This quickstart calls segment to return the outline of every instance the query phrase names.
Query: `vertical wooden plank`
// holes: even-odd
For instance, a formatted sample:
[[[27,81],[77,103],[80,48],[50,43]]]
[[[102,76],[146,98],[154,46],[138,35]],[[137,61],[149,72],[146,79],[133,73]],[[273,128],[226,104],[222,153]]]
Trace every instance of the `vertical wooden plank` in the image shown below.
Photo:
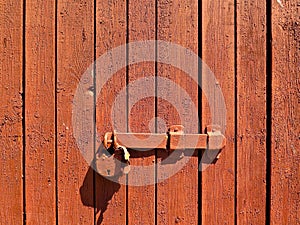
[[[132,166],[148,166],[153,168],[153,173],[148,175],[139,173],[139,170],[132,170],[128,175],[128,224],[154,224],[155,212],[155,187],[154,183],[155,169],[155,155],[154,150],[146,155],[145,152],[140,152],[136,151],[131,153],[132,154],[131,161],[130,160]],[[155,0],[150,0],[142,1],[134,0],[128,2],[128,38],[130,42],[155,39]],[[152,97],[141,99],[132,108],[128,107],[128,125],[131,132],[154,132],[155,130],[154,123],[151,123],[151,119],[155,117],[155,101]],[[129,66],[128,73],[128,82],[131,83],[139,79],[147,79],[148,76],[152,82],[148,82],[148,87],[143,86],[136,88],[128,88],[128,105],[130,106],[133,102],[135,98],[140,96],[144,88],[150,89],[151,96],[155,96],[154,87],[154,79],[151,80],[155,74],[155,62],[142,62],[137,64]],[[147,180],[151,181],[153,185],[136,186],[132,186],[133,180],[138,180],[142,181]],[[129,59],[133,59],[136,57],[133,52],[135,48],[128,48],[128,55]],[[148,54],[155,56],[154,52],[149,51]]]
[[[58,37],[57,50],[57,143],[57,148],[58,197],[58,224],[93,224],[94,220],[94,193],[93,171],[82,156],[73,136],[72,115],[72,102],[76,88],[82,75],[94,60],[94,1],[74,1],[65,0],[63,1],[58,1],[57,18],[58,23],[57,32]]]
[[[266,219],[265,215],[266,203],[266,2],[257,0],[252,1],[244,0],[239,0],[237,3],[237,105],[237,187],[237,224],[264,224]]]
[[[299,139],[300,127],[299,95],[300,85],[299,81],[300,67],[300,4],[295,1],[282,1],[282,7],[277,2],[273,1],[272,4],[272,91],[272,101],[271,156],[271,206],[270,219],[271,224],[300,224],[300,184],[299,180],[300,174],[300,154],[299,149],[300,143]]]
[[[227,112],[226,125],[226,131],[225,135],[227,139],[226,147],[223,150],[222,154],[217,163],[212,165],[202,172],[202,224],[234,224],[235,204],[235,126],[235,63],[234,10],[234,0],[220,1],[204,0],[202,3],[202,59],[210,68],[218,81],[225,99]],[[206,101],[205,95],[203,95],[202,112],[202,123],[203,133],[206,126],[212,124],[209,106]]]
[[[1,167],[0,186],[1,191],[0,200],[0,213],[1,223],[6,224],[22,224],[23,218],[22,214],[23,210],[22,160],[23,137],[22,126],[22,106],[23,108],[22,97],[23,92],[22,85],[22,61],[23,53],[22,49],[23,37],[23,1],[13,1],[2,0],[0,3],[0,19],[1,23],[0,30],[0,38],[1,42],[0,47],[0,94],[1,98],[0,115],[0,163]]]
[[[184,167],[173,176],[157,184],[157,224],[173,224],[177,223],[188,224],[198,224],[198,159],[196,153]],[[179,0],[170,1],[166,0],[158,0],[158,18],[157,39],[161,40],[176,43],[198,54],[198,1],[192,0],[183,1]],[[192,112],[192,108],[181,95],[180,88],[184,89],[195,105],[197,110],[198,104],[198,85],[186,74],[181,70],[170,65],[158,63],[157,76],[169,79],[176,84],[177,91],[171,90],[167,84],[158,80],[157,85],[157,96],[166,96],[166,99],[159,98],[157,104],[157,116],[166,122],[167,126],[178,124],[183,124],[187,121],[181,121],[181,116],[185,119],[189,117],[194,118],[191,114],[196,112]],[[157,168],[157,177],[159,178],[164,172],[169,170],[168,168],[178,163],[178,156],[173,159],[169,158],[169,163],[164,165],[163,159],[169,156],[167,152],[159,151],[157,161],[162,164]],[[194,65],[187,61],[181,58],[181,55],[176,55],[176,50],[174,55],[170,56],[177,59],[179,65],[191,68],[198,68],[198,65]],[[193,121],[194,126],[184,128],[186,133],[198,133],[198,121]],[[158,54],[160,58],[164,54],[168,57],[168,50],[158,49]],[[166,132],[166,127],[158,123],[158,132]],[[176,102],[176,106],[171,104],[172,100]],[[184,115],[181,115],[182,111]]]
[[[39,224],[43,223],[50,224],[55,224],[56,220],[56,206],[55,191],[56,187],[55,176],[55,2],[51,1],[26,1],[26,33],[25,40],[26,68],[25,75],[26,79],[25,100],[26,110],[25,108],[26,144],[25,164],[26,204],[26,216],[27,224]]]
[[[100,57],[108,51],[121,45],[126,45],[126,0],[104,0],[98,0],[96,3],[96,57]],[[117,225],[122,224],[126,224],[126,185],[115,183],[105,178],[98,174],[95,175],[95,198],[97,218],[97,224],[112,224]],[[108,80],[102,89],[97,97],[96,117],[97,125],[97,138],[102,138],[104,133],[116,129],[114,126],[116,122],[112,117],[111,113],[115,99],[118,94],[126,85],[126,68],[123,68],[114,74],[112,78]],[[123,130],[120,130],[120,125],[118,131],[126,132],[127,123],[126,116],[122,118],[118,118],[118,124],[124,125]],[[126,111],[126,98],[124,98],[124,108],[119,108],[114,110],[120,110],[125,113]],[[100,79],[105,74],[98,74],[98,67],[102,66],[96,64],[97,70],[97,75],[96,79]],[[124,54],[123,56],[124,60],[123,64],[126,64],[126,47],[123,46]],[[116,60],[112,58],[111,67]]]

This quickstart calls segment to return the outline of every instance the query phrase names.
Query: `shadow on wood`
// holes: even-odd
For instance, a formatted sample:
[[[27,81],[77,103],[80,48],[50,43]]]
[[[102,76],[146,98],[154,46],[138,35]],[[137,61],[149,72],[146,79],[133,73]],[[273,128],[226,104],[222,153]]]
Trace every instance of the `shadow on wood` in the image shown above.
[[[110,201],[115,193],[120,189],[121,185],[117,183],[115,183],[103,177],[93,170],[92,166],[95,162],[93,161],[87,172],[83,183],[81,187],[80,188],[80,192],[81,200],[84,205],[89,207],[93,207],[96,209],[95,213],[95,217],[100,211],[100,214],[97,221],[97,225],[101,224],[103,220],[103,216],[105,211],[106,211]],[[94,187],[97,182],[97,190],[94,191]],[[95,199],[94,197],[95,194]]]

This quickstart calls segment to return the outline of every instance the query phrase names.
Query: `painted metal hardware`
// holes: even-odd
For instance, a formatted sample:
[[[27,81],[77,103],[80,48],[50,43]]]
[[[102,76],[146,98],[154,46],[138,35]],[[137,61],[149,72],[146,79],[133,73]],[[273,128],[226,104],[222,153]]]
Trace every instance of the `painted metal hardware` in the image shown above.
[[[121,173],[125,174],[129,173],[130,169],[130,162],[129,160],[130,154],[125,146],[120,145],[116,139],[117,135],[114,133],[109,134],[111,139],[112,137],[112,140],[108,140],[108,133],[106,133],[104,137],[104,145],[106,149],[96,156],[96,164],[97,170],[101,175],[109,177],[118,175]],[[111,143],[109,145],[109,147],[107,143]]]
[[[224,135],[220,132],[220,127],[215,125],[211,125],[206,128],[206,134],[185,134],[183,130],[184,129],[182,125],[172,125],[166,134],[142,133],[128,133],[108,132],[105,134],[103,143],[106,149],[110,149],[111,145],[117,143],[122,146],[126,146],[126,148],[131,149],[164,149],[174,151],[172,150],[193,149],[202,149],[221,150],[225,146],[226,142]],[[149,137],[151,135],[151,140],[143,141]]]
[[[220,127],[216,125],[211,125],[206,128],[206,134],[185,134],[183,125],[171,125],[166,134],[146,133],[131,133],[107,132],[104,136],[103,144],[106,150],[99,154],[96,159],[96,165],[98,172],[104,176],[115,176],[120,174],[120,172],[127,173],[130,171],[130,155],[128,149],[138,149],[142,150],[153,149],[163,149],[169,151],[192,149],[198,150],[205,149],[213,151],[217,151],[217,154],[211,154],[213,155],[217,155],[215,161],[219,158],[221,150],[223,149],[226,144],[226,138],[221,132]]]

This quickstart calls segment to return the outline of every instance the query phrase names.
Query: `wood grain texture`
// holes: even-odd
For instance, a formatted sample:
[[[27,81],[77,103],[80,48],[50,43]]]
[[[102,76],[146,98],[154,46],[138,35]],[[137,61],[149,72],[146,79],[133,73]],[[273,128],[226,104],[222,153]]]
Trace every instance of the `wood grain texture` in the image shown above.
[[[258,224],[300,224],[300,187],[299,120],[300,28],[299,5],[297,1],[277,1],[243,0],[205,1],[187,0],[147,0],[143,2],[135,0],[107,0],[87,1],[79,0],[45,1],[37,0],[25,1],[0,0],[0,169],[0,224],[111,224],[115,225],[134,224]],[[137,187],[121,185],[108,180],[97,174],[82,156],[75,140],[72,119],[73,98],[81,76],[92,62],[110,49],[129,42],[152,39],[175,42],[197,53],[199,37],[201,41],[203,59],[213,71],[223,92],[227,108],[226,146],[218,162],[204,171],[198,182],[198,158],[196,153],[186,165],[173,176],[156,185]],[[96,151],[104,133],[113,129],[117,123],[119,132],[128,132],[127,124],[132,132],[154,132],[165,133],[168,125],[183,124],[180,112],[189,118],[192,109],[189,100],[182,95],[180,88],[186,90],[196,107],[201,100],[203,129],[211,123],[211,116],[204,95],[200,101],[197,83],[181,70],[170,65],[150,62],[142,62],[119,70],[104,86],[97,99],[89,98],[97,101],[96,110],[97,133],[95,146],[91,150],[92,154]],[[129,183],[135,179],[153,181],[174,168],[180,157],[161,150],[147,152],[130,151],[132,165],[154,166],[150,176],[142,175],[137,171],[130,171],[128,178]],[[112,118],[111,109],[117,97],[124,89],[128,97],[115,110],[123,112],[120,118]],[[126,104],[131,104],[145,89],[152,95],[165,96],[165,99],[148,97],[137,102],[127,113]],[[147,87],[143,86],[126,88],[126,84],[146,77]],[[185,133],[199,133],[198,121],[192,119],[192,126],[185,127]],[[172,57],[178,60],[180,65],[191,67],[196,66],[175,53]],[[156,55],[168,57],[168,49],[160,49]],[[160,77],[172,80],[177,89],[163,82]],[[123,54],[131,57],[134,49],[127,49],[124,45]],[[83,120],[77,130],[82,130],[87,121]],[[202,23],[198,29],[198,17]],[[197,192],[202,188],[200,199]],[[157,79],[152,79],[157,71]],[[198,13],[199,3],[202,11]]]
[[[299,149],[300,143],[299,139],[300,129],[300,117],[299,102],[300,84],[299,80],[300,70],[300,4],[295,1],[283,1],[283,7],[273,1],[272,8],[272,108],[271,158],[271,205],[270,220],[271,224],[300,224],[300,184],[299,180],[300,174],[300,154]]]
[[[157,224],[198,224],[198,163],[197,152],[188,163],[173,176],[157,184]],[[175,83],[176,88],[172,90],[172,86],[158,80],[157,85],[157,90],[158,96],[165,96],[167,99],[158,98],[157,107],[157,116],[167,123],[158,123],[158,132],[166,132],[166,126],[178,124],[185,124],[192,120],[193,125],[185,128],[185,133],[198,133],[198,120],[190,119],[198,113],[192,111],[192,104],[194,104],[197,110],[198,104],[198,85],[186,74],[181,70],[170,65],[158,63],[158,72],[157,76],[169,79]],[[158,14],[158,25],[157,36],[158,40],[162,40],[178,44],[198,54],[198,2],[193,0],[184,1],[176,0],[172,1],[158,0],[157,6]],[[158,162],[161,163],[157,170],[157,175],[158,179],[165,173],[180,166],[180,159],[178,162],[178,155],[169,156],[168,152],[158,151]],[[198,69],[198,65],[193,65],[189,62],[181,58],[175,51],[175,55],[170,56],[178,60],[180,67],[185,65],[193,71]],[[158,57],[168,56],[168,49],[158,49]],[[185,90],[192,102],[189,102],[188,99],[181,95],[180,88]],[[168,162],[164,161],[168,157]]]
[[[238,224],[265,224],[266,194],[266,2],[262,1],[254,1],[242,0],[237,2],[237,120],[237,197],[237,220]]]
[[[227,142],[218,161],[202,172],[202,204],[201,208],[202,214],[202,224],[234,224],[235,204],[235,122],[235,69],[234,20],[234,1],[230,0],[226,1],[218,1],[204,0],[202,4],[202,59],[211,69],[219,83],[226,103],[227,116],[226,121],[226,135]],[[212,123],[209,107],[205,95],[203,95],[202,106],[202,133],[206,127]]]
[[[1,167],[0,186],[1,191],[0,198],[0,216],[2,224],[22,224],[23,218],[23,195],[22,172],[22,150],[23,146],[22,115],[23,103],[22,98],[23,90],[22,86],[23,50],[22,44],[23,44],[23,1],[13,1],[2,0],[0,3],[0,19],[1,23],[0,30],[0,38],[1,42],[0,47],[0,94],[1,98],[0,115],[0,163]]]
[[[92,1],[58,1],[57,12],[58,20],[57,29],[57,117],[57,150],[58,196],[58,224],[94,224],[94,192],[93,171],[80,153],[73,136],[72,115],[72,103],[75,91],[82,75],[94,60],[94,5]],[[81,126],[75,129],[83,129]]]
[[[97,9],[96,10],[96,56],[97,58],[104,54],[108,51],[118,46],[126,44],[126,0],[104,0],[98,0],[96,4]],[[115,183],[97,174],[95,175],[95,198],[97,218],[97,224],[111,224],[113,225],[126,224],[126,186],[118,183]],[[126,114],[124,113],[124,117],[116,118],[112,118],[113,105],[116,97],[126,86],[126,69],[124,68],[113,75],[113,77],[105,84],[97,97],[96,119],[97,123],[97,140],[103,141],[103,136],[106,132],[114,130],[116,124],[120,124],[117,130],[126,132],[127,124]],[[118,111],[126,112],[126,97],[124,97],[123,102],[125,102],[113,110],[120,110]],[[126,62],[126,48],[124,45],[124,63]],[[109,65],[112,69],[115,62],[113,58]],[[100,79],[105,74],[97,74],[96,79]],[[96,65],[98,71],[98,66],[101,67],[101,65]],[[124,176],[118,179],[124,179]]]
[[[145,166],[149,167],[149,174],[139,172],[139,169],[132,169],[128,175],[128,224],[154,224],[155,216],[155,154],[153,150],[148,153],[136,151],[131,153],[132,155],[130,162],[133,167],[137,168],[137,166]],[[146,88],[151,97],[155,95],[154,87],[155,83],[153,78],[155,74],[155,63],[153,62],[143,62],[136,64],[130,65],[128,69],[128,80],[129,84],[141,79],[147,83],[138,87],[128,86],[128,126],[131,132],[155,132],[155,124],[152,119],[155,117],[155,97],[141,98],[140,97]],[[128,2],[128,37],[129,43],[131,42],[155,39],[155,0],[150,0],[142,1],[134,0]],[[134,186],[130,185],[136,181],[141,182],[146,180],[149,181],[152,185]],[[137,57],[133,52],[137,49],[129,48],[128,51],[129,62]],[[155,55],[154,52],[147,51],[148,56]],[[134,104],[134,99],[138,98],[140,100]],[[150,77],[150,82],[147,82],[147,77]],[[147,47],[146,43],[143,47]],[[134,107],[130,107],[132,103]]]
[[[55,77],[55,4],[51,1],[37,1],[26,2],[26,33],[25,37],[26,43],[25,51],[26,57],[26,68],[25,75],[26,79],[25,100],[25,110],[26,142],[25,153],[26,170],[25,174],[26,194],[26,218],[27,224],[42,224],[40,223],[52,224],[56,224],[56,203],[55,192],[56,188],[55,175]]]

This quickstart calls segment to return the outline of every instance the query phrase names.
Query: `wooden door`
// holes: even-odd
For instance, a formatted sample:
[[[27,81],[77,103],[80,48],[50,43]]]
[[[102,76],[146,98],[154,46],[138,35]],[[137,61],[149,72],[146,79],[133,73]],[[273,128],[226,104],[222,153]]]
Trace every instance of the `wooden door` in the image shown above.
[[[159,224],[300,224],[300,185],[299,120],[300,29],[299,4],[296,0],[249,1],[245,0],[186,0],[97,0],[93,1],[77,0],[46,1],[38,0],[0,0],[0,169],[0,224]],[[146,152],[130,150],[132,170],[115,182],[100,175],[93,169],[94,163],[93,156],[98,152],[104,133],[116,129],[121,132],[136,132],[165,133],[168,127],[175,124],[190,124],[185,127],[185,133],[201,133],[220,116],[225,116],[225,122],[221,123],[227,142],[218,161],[201,172],[203,152],[186,150],[189,160],[181,165],[180,156],[158,149],[152,149]],[[80,84],[89,85],[85,104],[92,108],[81,108],[85,119],[73,124],[74,108],[78,107],[75,97]],[[216,89],[221,90],[226,106],[226,114],[218,115],[222,101],[216,93]],[[208,83],[205,76],[208,66],[216,78],[216,82]],[[88,146],[92,160],[87,160],[81,146]],[[98,84],[109,73],[113,74],[99,90]],[[109,59],[103,67],[98,60],[104,55]],[[190,60],[193,55],[199,56],[204,64]],[[175,167],[180,169],[170,176],[166,176]],[[188,71],[192,71],[198,75],[192,79]],[[136,168],[149,168],[146,174]],[[170,46],[185,49],[181,53]],[[208,96],[214,96],[214,101],[210,103]],[[85,135],[78,141],[77,133]],[[211,91],[203,93],[201,86]],[[176,63],[167,63],[170,58]]]

